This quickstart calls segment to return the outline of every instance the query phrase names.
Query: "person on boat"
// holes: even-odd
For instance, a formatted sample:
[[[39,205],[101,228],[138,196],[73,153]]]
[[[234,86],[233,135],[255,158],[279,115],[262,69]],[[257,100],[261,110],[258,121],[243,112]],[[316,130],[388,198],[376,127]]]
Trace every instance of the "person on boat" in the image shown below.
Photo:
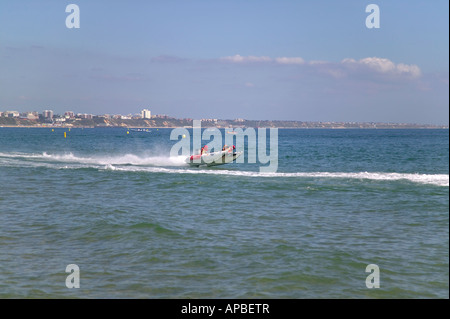
[[[209,153],[208,152],[208,146],[206,145],[203,147],[202,147],[201,151],[201,155]]]
[[[230,152],[235,150],[235,146],[233,144],[232,146],[224,145],[224,148],[223,146],[222,151],[226,151]]]

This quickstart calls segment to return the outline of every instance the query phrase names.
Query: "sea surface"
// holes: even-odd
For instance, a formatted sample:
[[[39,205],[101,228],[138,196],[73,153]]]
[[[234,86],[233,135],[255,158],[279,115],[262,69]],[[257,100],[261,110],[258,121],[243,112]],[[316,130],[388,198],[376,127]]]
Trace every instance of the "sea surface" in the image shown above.
[[[0,128],[0,298],[275,298],[298,299],[323,298],[449,298],[449,131],[444,129],[399,130],[356,129],[352,130],[304,129],[278,129],[278,168],[276,172],[260,172],[261,163],[249,163],[247,159],[251,150],[247,144],[245,162],[207,168],[187,167],[182,156],[170,156],[170,150],[177,141],[170,140],[171,129],[151,129],[147,132],[130,131],[122,128]],[[79,267],[80,288],[67,288],[66,279],[73,274],[65,268],[73,263]],[[378,267],[379,288],[369,288],[377,271],[365,270],[369,264]]]

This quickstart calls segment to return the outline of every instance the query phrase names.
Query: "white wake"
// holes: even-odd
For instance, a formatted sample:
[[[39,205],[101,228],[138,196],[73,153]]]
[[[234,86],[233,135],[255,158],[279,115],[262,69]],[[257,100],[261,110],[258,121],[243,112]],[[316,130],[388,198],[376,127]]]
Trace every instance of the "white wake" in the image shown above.
[[[0,166],[43,167],[61,169],[93,168],[101,170],[111,170],[137,172],[162,173],[173,174],[194,174],[217,175],[249,177],[274,178],[316,178],[320,179],[331,178],[351,179],[385,181],[399,181],[403,180],[415,183],[436,185],[449,187],[449,174],[396,173],[388,172],[294,172],[286,173],[282,172],[264,173],[257,171],[245,171],[219,168],[206,169],[190,168],[184,161],[184,156],[171,157],[163,156],[149,156],[129,154],[114,156],[101,155],[91,156],[77,156],[71,153],[61,154],[50,154],[46,153],[38,154],[14,153],[0,153]],[[233,166],[236,164],[228,164]]]

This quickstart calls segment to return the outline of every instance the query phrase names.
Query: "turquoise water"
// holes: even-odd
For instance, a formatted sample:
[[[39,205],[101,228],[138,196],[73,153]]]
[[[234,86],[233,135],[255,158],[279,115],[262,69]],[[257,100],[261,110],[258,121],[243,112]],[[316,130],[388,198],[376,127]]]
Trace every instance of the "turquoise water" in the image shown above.
[[[210,168],[189,168],[180,157],[169,157],[169,150],[175,142],[169,139],[170,129],[153,129],[149,132],[134,132],[116,128],[88,129],[0,128],[0,297],[5,298],[449,298],[449,130],[301,130],[279,129],[278,134],[278,171],[273,173],[259,173],[260,163],[236,163]],[[77,264],[80,270],[80,288],[67,289],[65,268],[70,264]],[[366,267],[376,263],[380,273],[380,288],[366,288]]]

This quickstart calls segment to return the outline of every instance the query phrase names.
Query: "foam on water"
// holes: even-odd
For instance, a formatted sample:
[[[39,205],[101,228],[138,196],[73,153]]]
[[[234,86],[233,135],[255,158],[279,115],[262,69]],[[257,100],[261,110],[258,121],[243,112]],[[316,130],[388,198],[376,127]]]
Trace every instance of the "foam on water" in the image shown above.
[[[174,157],[160,156],[140,156],[132,154],[127,154],[116,156],[94,156],[90,157],[84,156],[77,156],[70,152],[62,154],[49,154],[45,152],[41,154],[11,153],[0,153],[0,159],[16,159],[33,160],[49,162],[62,163],[92,164],[95,165],[125,165],[148,166],[187,166],[183,156]]]
[[[252,171],[217,170],[195,169],[176,169],[154,168],[120,167],[117,167],[114,169],[124,171],[143,171],[163,173],[193,174],[221,175],[251,177],[276,178],[333,178],[370,180],[389,181],[395,181],[404,180],[416,183],[425,184],[430,184],[440,186],[449,186],[449,175],[441,174],[419,174],[397,173],[392,173],[376,172],[372,173],[366,172],[306,172],[284,173],[280,172],[270,173],[263,173]]]
[[[126,154],[118,156],[108,157],[110,156],[104,156],[82,157],[76,156],[71,153],[60,155],[47,154],[45,151],[42,155],[44,159],[45,158],[56,161],[67,162],[81,163],[86,164],[109,165],[126,165],[149,166],[184,166],[188,165],[184,161],[184,157],[182,156],[175,157],[159,156],[140,156],[132,154]]]
[[[281,172],[265,173],[261,173],[257,171],[245,171],[237,170],[189,168],[185,161],[183,156],[172,157],[160,156],[139,156],[132,154],[126,154],[112,157],[104,156],[97,156],[89,157],[77,156],[71,153],[61,154],[49,154],[45,152],[41,154],[7,153],[0,153],[0,165],[7,166],[43,166],[49,168],[65,169],[88,168],[94,168],[102,170],[111,170],[135,172],[161,173],[176,174],[196,174],[219,175],[249,177],[276,178],[333,178],[366,180],[387,181],[398,181],[402,180],[422,184],[429,184],[438,186],[449,187],[449,174],[394,173],[390,172],[291,172],[287,173]]]

